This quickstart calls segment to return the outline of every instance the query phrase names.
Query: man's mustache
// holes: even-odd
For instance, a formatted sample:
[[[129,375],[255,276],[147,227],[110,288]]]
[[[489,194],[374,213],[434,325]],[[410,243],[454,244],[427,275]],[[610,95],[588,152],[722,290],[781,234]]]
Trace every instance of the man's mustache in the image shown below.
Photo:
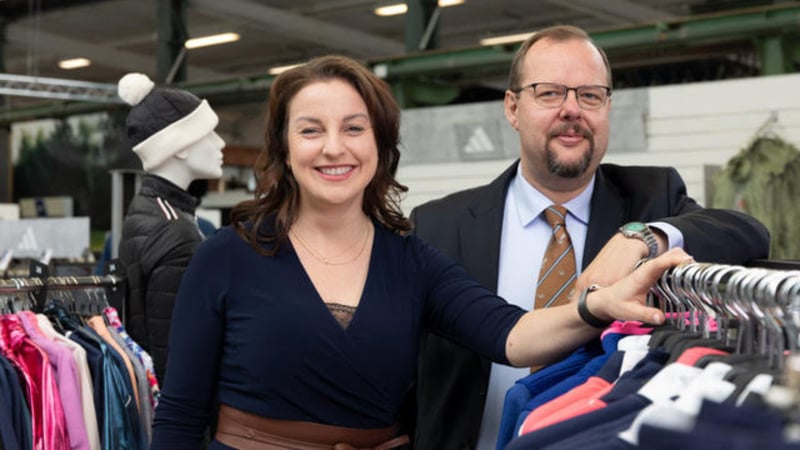
[[[565,123],[551,130],[548,134],[548,138],[553,138],[561,134],[571,131],[581,135],[583,137],[589,139],[593,139],[593,133],[589,130],[576,123]]]

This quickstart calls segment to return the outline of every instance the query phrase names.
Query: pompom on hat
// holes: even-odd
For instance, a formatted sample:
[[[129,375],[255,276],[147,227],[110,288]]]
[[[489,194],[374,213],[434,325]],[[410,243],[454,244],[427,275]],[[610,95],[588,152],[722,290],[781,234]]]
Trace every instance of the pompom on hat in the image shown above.
[[[188,146],[198,141],[213,131],[219,122],[218,117],[207,102],[184,90],[157,87],[146,75],[139,73],[129,73],[121,78],[118,83],[118,94],[131,108],[126,120],[127,132],[134,151],[141,160],[145,171],[155,168]]]

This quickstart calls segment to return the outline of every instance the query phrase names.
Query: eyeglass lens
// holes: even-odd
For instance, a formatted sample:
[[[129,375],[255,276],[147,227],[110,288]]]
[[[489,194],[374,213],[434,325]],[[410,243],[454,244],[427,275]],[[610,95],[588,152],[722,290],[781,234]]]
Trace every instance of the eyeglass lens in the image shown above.
[[[608,95],[607,89],[602,86],[585,85],[572,88],[556,83],[535,83],[533,87],[535,101],[540,105],[546,107],[558,107],[565,101],[569,91],[575,91],[577,100],[580,106],[585,109],[596,109],[602,107],[606,103]]]

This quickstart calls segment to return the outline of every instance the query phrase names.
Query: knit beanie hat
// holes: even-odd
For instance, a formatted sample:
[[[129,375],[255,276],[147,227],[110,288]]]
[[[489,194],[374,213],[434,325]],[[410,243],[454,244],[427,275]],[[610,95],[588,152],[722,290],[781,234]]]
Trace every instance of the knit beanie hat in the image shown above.
[[[121,78],[118,84],[118,95],[132,107],[127,117],[126,123],[128,136],[134,151],[141,160],[145,171],[158,166],[188,146],[198,141],[213,131],[218,123],[218,118],[205,99],[201,100],[190,92],[173,88],[155,88],[154,84],[146,75],[139,73],[129,73]]]

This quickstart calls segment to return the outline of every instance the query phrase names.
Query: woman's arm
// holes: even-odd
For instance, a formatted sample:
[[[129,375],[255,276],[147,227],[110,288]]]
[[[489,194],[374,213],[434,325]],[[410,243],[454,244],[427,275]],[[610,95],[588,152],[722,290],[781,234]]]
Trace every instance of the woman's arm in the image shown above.
[[[576,301],[566,305],[528,312],[514,325],[506,341],[506,356],[513,366],[528,366],[548,364],[558,359],[599,334],[601,330],[586,323],[579,315]],[[646,297],[649,290],[666,269],[692,259],[683,250],[675,248],[654,259],[647,262],[618,282],[588,294],[586,300],[589,311],[599,319],[635,320],[651,323],[660,324],[664,319],[663,312],[656,308],[645,306]]]

